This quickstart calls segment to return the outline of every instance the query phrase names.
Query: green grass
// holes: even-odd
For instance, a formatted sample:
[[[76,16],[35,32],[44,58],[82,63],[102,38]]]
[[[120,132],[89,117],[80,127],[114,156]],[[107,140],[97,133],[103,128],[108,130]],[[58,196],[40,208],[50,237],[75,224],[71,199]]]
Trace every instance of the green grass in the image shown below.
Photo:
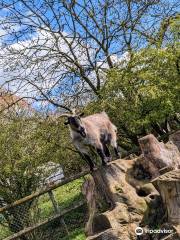
[[[74,181],[60,187],[53,191],[55,198],[58,203],[60,210],[67,209],[73,205],[71,204],[73,204],[79,201],[84,198],[83,197],[81,192],[81,188],[83,181],[83,179],[78,179]],[[70,212],[64,216],[64,219],[70,233],[70,235],[66,237],[63,237],[60,233],[59,239],[68,240],[84,240],[85,236],[83,230],[85,219],[85,217],[86,207],[84,206]],[[40,215],[40,219],[44,219],[49,217],[50,215],[51,217],[54,212],[54,210],[51,202],[48,195],[44,196],[42,196],[39,200]]]
[[[10,232],[8,228],[1,225],[0,226],[0,240],[5,238],[11,234],[11,230]]]
[[[59,239],[60,240],[85,240],[86,238],[84,233],[84,229],[82,228],[78,228],[80,229],[77,229],[71,232],[70,235]]]
[[[63,233],[60,233],[57,238],[57,239],[68,240],[84,240],[85,238],[84,231],[83,231],[86,214],[84,213],[87,211],[86,206],[83,206],[70,212],[64,216],[64,219],[70,233],[70,235],[65,237],[64,237]],[[83,179],[78,179],[74,181],[60,187],[53,191],[55,198],[58,203],[60,210],[62,210],[71,206],[72,206],[72,204],[76,203],[83,198],[81,191],[81,187],[83,182]],[[39,222],[53,215],[54,213],[54,209],[51,201],[48,194],[44,194],[46,195],[41,196],[38,201],[38,218],[37,218]],[[0,240],[3,239],[11,234],[8,230],[8,229],[0,225]],[[46,226],[46,231],[50,230],[51,226]],[[59,223],[57,226],[57,231],[59,228]]]
[[[81,188],[83,180],[81,179],[77,179],[77,180],[62,186],[53,191],[55,198],[58,203],[60,210],[62,210],[69,207],[70,206],[74,203],[77,202],[83,198],[81,191]],[[54,209],[47,193],[46,195],[39,198],[39,202],[40,216],[38,216],[42,219],[46,218],[52,215],[54,211]]]

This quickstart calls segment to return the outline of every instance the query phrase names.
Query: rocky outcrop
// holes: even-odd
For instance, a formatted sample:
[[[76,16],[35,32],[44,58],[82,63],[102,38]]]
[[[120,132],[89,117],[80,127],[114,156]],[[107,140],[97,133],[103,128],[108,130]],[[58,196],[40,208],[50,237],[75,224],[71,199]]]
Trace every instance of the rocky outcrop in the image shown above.
[[[139,139],[139,143],[141,148],[144,159],[144,165],[146,165],[150,168],[148,169],[152,176],[152,177],[156,177],[160,175],[160,171],[164,168],[169,168],[169,170],[176,169],[180,168],[180,153],[178,150],[177,146],[171,142],[171,141],[165,144],[162,142],[160,142],[151,134]]]
[[[168,222],[172,223],[172,224],[176,225],[180,224],[180,169],[176,170],[174,170],[166,173],[153,180],[152,182],[156,189],[159,191],[163,201],[164,206],[167,208],[167,212]]]
[[[173,141],[173,145],[174,143],[177,147],[180,153],[180,130],[176,132],[171,135],[170,135],[169,139],[172,143]]]
[[[159,195],[158,193],[151,183],[146,184],[147,180],[140,181],[133,177],[132,173],[134,164],[134,160],[117,160],[108,164],[108,165],[97,170],[92,173],[92,177],[88,178],[83,188],[83,192],[88,200],[89,212],[89,220],[86,226],[86,232],[89,240],[92,239],[121,239],[123,240],[136,239],[136,235],[135,230],[141,222],[145,221],[148,216],[149,208],[149,204],[156,199]],[[106,205],[109,209],[103,213],[99,214],[96,207],[96,214],[93,207],[94,205],[94,198],[91,196],[96,196],[96,199],[106,199]],[[89,187],[87,186],[96,186],[96,189]],[[95,205],[98,206],[98,201]],[[93,220],[91,219],[93,214]]]
[[[86,234],[88,240],[114,240],[118,239],[123,240],[157,240],[168,239],[175,240],[180,239],[179,231],[180,231],[179,215],[180,173],[178,169],[180,162],[180,154],[176,146],[172,143],[164,144],[160,142],[151,134],[139,140],[142,151],[142,155],[132,160],[121,159],[108,163],[108,165],[95,170],[87,179],[83,187],[83,192],[87,199],[89,212],[89,220],[86,225]],[[137,226],[142,228],[142,233],[138,234]],[[158,234],[148,230],[158,230],[162,232]],[[167,232],[163,232],[165,228]]]

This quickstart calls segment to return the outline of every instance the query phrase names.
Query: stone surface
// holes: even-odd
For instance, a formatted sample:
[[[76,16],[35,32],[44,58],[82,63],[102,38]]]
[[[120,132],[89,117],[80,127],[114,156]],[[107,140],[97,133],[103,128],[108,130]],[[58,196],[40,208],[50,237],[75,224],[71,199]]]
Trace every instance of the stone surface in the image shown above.
[[[95,214],[92,222],[92,226],[88,226],[92,229],[92,236],[88,235],[90,237],[87,239],[110,239],[135,240],[137,237],[135,233],[136,228],[147,216],[150,201],[151,202],[155,200],[150,196],[155,196],[159,194],[151,183],[147,183],[147,180],[143,180],[141,181],[135,178],[132,173],[134,169],[135,161],[133,160],[124,160],[120,159],[110,163],[106,166],[99,169],[92,173],[96,188],[96,194],[99,195],[106,200],[109,204],[110,209],[104,212],[105,213],[99,215]],[[145,196],[139,196],[138,189],[146,192]],[[99,228],[95,225],[97,225],[98,221],[102,221]],[[88,216],[93,216],[90,212]]]
[[[180,166],[180,153],[176,145],[175,145],[171,142],[169,142],[165,144],[162,142],[160,142],[151,134],[139,139],[139,143],[141,148],[144,159],[147,165],[149,165],[149,170],[152,176],[152,177],[156,177],[160,175],[159,170],[166,167],[171,167],[174,169],[178,169]]]
[[[166,173],[153,180],[152,182],[157,189],[159,191],[162,198],[164,204],[167,209],[168,221],[171,223],[180,225],[180,169],[176,170],[174,170]]]
[[[86,232],[89,240],[114,240],[118,239],[123,240],[162,240],[166,239],[175,240],[180,239],[179,211],[180,207],[180,202],[179,198],[180,194],[180,170],[178,169],[180,165],[180,153],[177,148],[178,144],[174,145],[171,141],[166,144],[158,141],[154,136],[150,134],[139,140],[142,151],[142,155],[131,160],[123,159],[119,159],[99,168],[91,174],[91,179],[92,183],[86,184],[86,194],[88,202],[89,214],[89,227],[91,230],[91,235]],[[157,234],[147,233],[144,231],[143,235],[136,237],[135,229],[140,226],[144,229],[173,229],[173,234]],[[98,213],[98,206],[102,206],[101,201],[104,201],[106,207],[103,213]],[[176,144],[179,140],[177,136],[172,138],[176,140]],[[151,179],[154,180],[152,185]]]
[[[102,232],[98,234],[93,235],[95,236],[89,237],[88,236],[87,240],[116,240],[120,239],[124,240],[126,239],[123,239],[118,236],[118,232],[114,231],[116,230],[109,229],[109,230]]]
[[[175,134],[170,135],[169,140],[173,142],[177,147],[180,152],[180,130],[174,133]]]

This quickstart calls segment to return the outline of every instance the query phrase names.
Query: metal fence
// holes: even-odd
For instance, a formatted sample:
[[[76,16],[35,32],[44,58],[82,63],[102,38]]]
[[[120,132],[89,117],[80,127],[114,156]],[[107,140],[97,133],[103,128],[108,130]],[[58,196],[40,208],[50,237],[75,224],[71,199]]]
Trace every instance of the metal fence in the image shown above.
[[[70,177],[58,183],[55,183],[51,186],[49,186],[21,199],[16,201],[9,205],[4,205],[0,210],[0,240],[12,240],[16,239],[21,240],[50,240],[48,239],[55,240],[61,239],[67,236],[65,239],[71,239],[73,238],[68,238],[70,232],[77,226],[81,226],[85,220],[86,214],[84,214],[86,207],[85,200],[82,195],[79,199],[71,201],[68,206],[61,206],[57,199],[57,193],[61,188],[62,186],[74,181],[83,177],[89,173],[88,171],[77,174],[78,175]],[[1,199],[1,206],[4,204]]]

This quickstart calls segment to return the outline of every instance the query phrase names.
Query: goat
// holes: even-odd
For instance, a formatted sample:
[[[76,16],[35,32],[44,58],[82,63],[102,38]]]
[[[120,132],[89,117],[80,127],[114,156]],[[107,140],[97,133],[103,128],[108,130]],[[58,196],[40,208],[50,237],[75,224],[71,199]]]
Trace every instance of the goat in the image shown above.
[[[85,114],[76,114],[75,111],[72,111],[72,114],[62,114],[59,116],[67,117],[67,121],[64,124],[69,126],[71,138],[74,145],[88,163],[91,171],[93,170],[95,166],[89,154],[89,147],[93,147],[96,150],[102,161],[102,165],[106,165],[110,157],[110,153],[107,145],[111,145],[114,149],[117,158],[121,157],[120,156],[118,151],[117,142],[117,129],[115,125],[113,125],[108,116],[105,112],[98,113],[81,118]]]

